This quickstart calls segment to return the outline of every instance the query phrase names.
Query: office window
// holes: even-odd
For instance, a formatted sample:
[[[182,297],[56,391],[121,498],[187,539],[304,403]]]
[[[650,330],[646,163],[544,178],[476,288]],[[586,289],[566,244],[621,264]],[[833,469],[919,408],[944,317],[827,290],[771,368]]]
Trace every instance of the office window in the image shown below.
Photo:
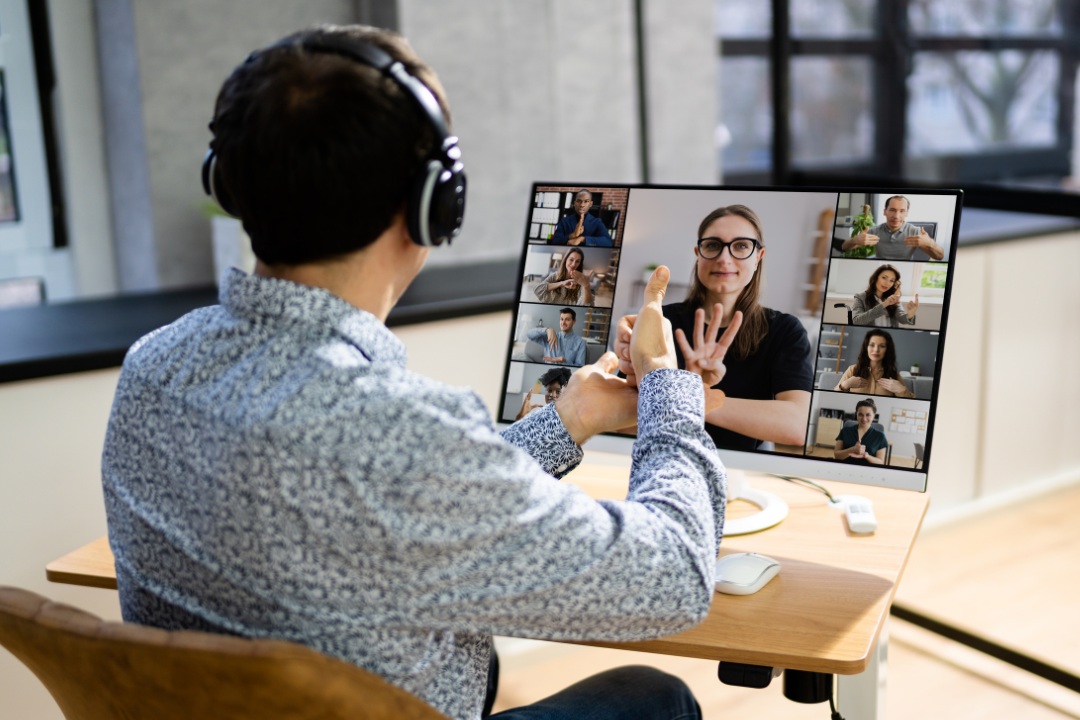
[[[717,30],[721,69],[721,118],[732,138],[721,157],[727,182],[830,183],[841,177],[903,178],[943,182],[1010,181],[1027,177],[1060,177],[1070,174],[1077,67],[1080,62],[1080,4],[1056,0],[770,0],[717,0]],[[766,126],[772,136],[767,150],[760,136]],[[767,83],[751,69],[768,67]],[[768,112],[771,123],[752,122]]]

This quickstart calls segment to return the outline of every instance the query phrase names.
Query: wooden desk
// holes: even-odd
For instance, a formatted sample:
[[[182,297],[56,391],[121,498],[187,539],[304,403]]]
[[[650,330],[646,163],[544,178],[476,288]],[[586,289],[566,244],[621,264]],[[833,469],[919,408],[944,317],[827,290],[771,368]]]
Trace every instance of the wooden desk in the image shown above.
[[[880,525],[876,534],[854,535],[848,531],[843,513],[826,506],[823,494],[771,477],[747,474],[752,486],[778,494],[790,505],[790,514],[780,525],[760,533],[723,539],[721,554],[756,551],[781,561],[782,573],[752,597],[715,594],[708,618],[699,626],[680,634],[646,642],[589,644],[658,653],[846,675],[866,671],[929,502],[926,494],[821,481],[831,492],[860,494],[871,500]],[[113,556],[104,537],[49,564],[45,571],[50,581],[104,588],[116,588]],[[603,466],[581,466],[567,478],[600,500],[625,498],[629,469]],[[728,508],[733,518],[757,510],[738,501]]]

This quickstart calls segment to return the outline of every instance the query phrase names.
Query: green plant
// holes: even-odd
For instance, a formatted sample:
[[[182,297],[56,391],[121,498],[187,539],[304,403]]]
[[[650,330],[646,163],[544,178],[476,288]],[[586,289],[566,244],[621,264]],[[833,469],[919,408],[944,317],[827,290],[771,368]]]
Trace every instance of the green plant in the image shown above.
[[[869,205],[864,205],[863,213],[854,217],[850,237],[854,237],[863,232],[867,231],[875,225],[874,218],[870,210]],[[875,254],[876,250],[875,245],[858,246],[844,252],[844,257],[861,259],[869,257]]]

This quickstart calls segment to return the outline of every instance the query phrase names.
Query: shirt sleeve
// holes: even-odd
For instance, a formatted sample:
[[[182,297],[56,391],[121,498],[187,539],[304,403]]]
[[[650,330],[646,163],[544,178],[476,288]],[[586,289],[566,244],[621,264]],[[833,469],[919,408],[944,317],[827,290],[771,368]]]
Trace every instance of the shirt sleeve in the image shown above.
[[[551,239],[549,240],[549,244],[556,245],[566,245],[568,241],[568,236],[567,227],[564,225],[565,217],[557,223]]]
[[[772,341],[771,376],[771,389],[773,396],[786,391],[794,390],[813,391],[813,369],[811,361],[811,349],[806,331],[798,319],[786,314],[782,314],[775,317],[769,332],[778,332],[778,337]]]
[[[690,628],[706,618],[714,590],[714,567],[725,507],[724,471],[704,426],[704,396],[699,377],[679,370],[656,370],[642,379],[639,394],[639,434],[633,450],[628,496],[622,501],[595,501],[571,483],[558,482],[545,470],[574,456],[554,408],[533,412],[499,437],[478,398],[470,411],[448,413],[446,403],[398,403],[390,410],[409,420],[408,427],[386,427],[387,447],[368,447],[363,451],[379,458],[377,475],[365,475],[362,498],[386,527],[363,528],[365,533],[380,540],[364,558],[365,582],[386,584],[385,601],[364,604],[364,619],[388,627],[424,628],[434,632],[477,632],[549,639],[629,641],[662,636]]]
[[[589,235],[586,236],[586,246],[609,247],[613,247],[613,241],[603,221],[593,216],[589,216],[596,222],[590,223],[592,227]]]
[[[855,296],[854,303],[852,309],[852,320],[853,324],[862,326],[871,325],[873,321],[887,313],[887,309],[880,302],[876,305],[868,310],[866,304],[865,297],[860,293]]]
[[[537,284],[534,290],[534,293],[541,302],[547,302],[547,299],[550,292],[549,287],[550,283],[553,282],[554,277],[554,273],[550,274]]]

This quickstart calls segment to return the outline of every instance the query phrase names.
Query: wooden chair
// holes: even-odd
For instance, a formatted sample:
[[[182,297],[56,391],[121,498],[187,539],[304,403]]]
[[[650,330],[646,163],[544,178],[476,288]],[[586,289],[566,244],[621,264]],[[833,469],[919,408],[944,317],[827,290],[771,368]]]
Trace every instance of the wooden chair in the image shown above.
[[[23,589],[0,586],[0,642],[40,678],[69,720],[188,720],[195,718],[322,720],[343,719],[375,719],[445,720],[445,716],[407,692],[362,669],[297,644],[274,640],[253,640],[189,631],[172,632],[132,624],[108,622],[71,606],[59,604]]]

